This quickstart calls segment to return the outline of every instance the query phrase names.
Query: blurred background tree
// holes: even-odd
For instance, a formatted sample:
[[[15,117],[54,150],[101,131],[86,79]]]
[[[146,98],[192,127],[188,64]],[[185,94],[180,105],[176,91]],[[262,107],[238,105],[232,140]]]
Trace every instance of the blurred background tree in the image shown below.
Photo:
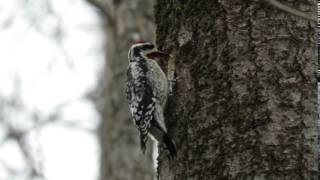
[[[126,68],[128,63],[127,58],[128,50],[131,44],[135,40],[143,40],[154,41],[154,37],[155,29],[153,17],[153,11],[154,1],[136,0],[111,0],[107,1],[97,0],[86,0],[99,10],[104,24],[104,30],[106,41],[105,51],[106,53],[104,74],[100,80],[101,84],[100,94],[94,98],[102,120],[99,129],[99,136],[101,147],[101,165],[100,170],[101,176],[101,180],[113,179],[118,180],[151,180],[154,176],[154,168],[152,165],[152,145],[149,140],[149,147],[146,156],[141,153],[140,146],[138,139],[138,132],[133,125],[128,113],[128,105],[125,96],[124,88]]]

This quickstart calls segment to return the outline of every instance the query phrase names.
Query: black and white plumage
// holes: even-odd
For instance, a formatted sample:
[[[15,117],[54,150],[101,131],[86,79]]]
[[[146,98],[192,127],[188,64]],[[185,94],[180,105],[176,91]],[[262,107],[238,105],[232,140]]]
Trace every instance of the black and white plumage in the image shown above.
[[[145,152],[148,135],[153,136],[159,143],[164,143],[172,156],[176,156],[176,147],[174,142],[168,134],[164,119],[163,112],[165,107],[168,94],[168,85],[166,75],[155,60],[164,54],[157,50],[155,46],[148,42],[140,42],[140,43],[133,44],[128,53],[128,57],[129,63],[127,71],[126,92],[130,112],[133,122],[139,131],[141,147],[142,151]]]

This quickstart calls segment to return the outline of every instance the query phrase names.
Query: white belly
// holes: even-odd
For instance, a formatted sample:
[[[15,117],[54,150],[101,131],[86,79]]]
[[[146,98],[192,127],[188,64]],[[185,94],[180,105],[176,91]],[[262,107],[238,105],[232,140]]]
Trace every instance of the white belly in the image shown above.
[[[157,93],[155,94],[154,94],[162,107],[164,107],[166,103],[168,92],[168,84],[167,79],[165,74],[157,63],[157,62],[152,60],[152,61],[148,63],[148,67],[149,71],[147,73],[148,76],[153,78],[150,78],[151,80],[152,87],[157,89],[153,89],[153,92]]]

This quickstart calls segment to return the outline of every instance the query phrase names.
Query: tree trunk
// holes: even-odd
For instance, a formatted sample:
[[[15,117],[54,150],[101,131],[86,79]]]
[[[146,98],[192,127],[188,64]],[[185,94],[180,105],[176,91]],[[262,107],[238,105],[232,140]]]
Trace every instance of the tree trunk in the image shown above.
[[[128,62],[127,57],[128,50],[134,38],[139,38],[152,41],[154,37],[153,9],[154,1],[132,0],[122,1],[124,0],[102,1],[89,0],[87,1],[97,7],[101,12],[106,23],[105,27],[106,41],[106,51],[105,72],[102,79],[103,90],[96,104],[101,116],[102,121],[99,130],[99,135],[101,147],[101,157],[100,180],[149,180],[153,179],[155,173],[152,160],[152,148],[149,144],[147,155],[142,154],[140,147],[138,131],[137,131],[128,115],[128,105],[125,96],[125,73]]]
[[[166,180],[300,180],[316,179],[317,162],[316,117],[316,102],[317,96],[316,75],[316,23],[288,13],[281,10],[265,1],[257,1],[241,0],[237,1],[223,0],[216,1],[198,0],[158,0],[156,6],[157,42],[161,49],[167,52],[177,51],[176,56],[171,52],[171,58],[175,59],[177,82],[174,94],[171,98],[166,118],[169,130],[176,141],[178,150],[178,157],[173,161],[169,161],[162,148],[159,159],[159,170],[161,179]],[[282,3],[309,14],[316,15],[316,1],[307,0],[301,1],[283,0]]]

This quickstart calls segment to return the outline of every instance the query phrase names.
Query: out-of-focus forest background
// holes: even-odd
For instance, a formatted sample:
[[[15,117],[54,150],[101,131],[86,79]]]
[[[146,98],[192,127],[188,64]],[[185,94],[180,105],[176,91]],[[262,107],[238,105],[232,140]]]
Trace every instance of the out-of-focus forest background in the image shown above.
[[[103,55],[103,40],[102,24],[96,9],[86,2],[77,0],[62,0],[58,1],[46,0],[14,0],[10,1],[0,1],[0,111],[0,180],[27,180],[31,179],[62,180],[76,179],[81,180],[93,180],[98,178],[100,149],[97,140],[96,130],[99,123],[99,116],[92,101],[88,97],[96,88],[99,75],[104,68]]]
[[[128,118],[127,109],[121,108],[124,104],[123,92],[118,90],[123,87],[123,69],[126,63],[126,51],[132,39],[139,38],[154,40],[155,30],[153,24],[153,1],[139,0],[132,0],[128,1],[118,0],[101,1],[97,0],[12,0],[8,1],[0,0],[0,180],[96,180],[109,175],[118,176],[114,179],[149,179],[153,174],[150,164],[152,156],[150,151],[146,156],[142,155],[137,146],[137,134]],[[121,60],[106,65],[105,58]],[[111,117],[116,117],[117,122],[102,121]],[[100,101],[101,94],[110,97],[104,101]],[[104,156],[113,151],[120,152],[109,157]],[[115,85],[110,85],[110,79],[115,80]],[[119,168],[123,168],[128,174],[123,174]],[[140,164],[139,168],[130,164]],[[130,157],[122,156],[129,153]],[[109,84],[104,80],[109,78]],[[131,151],[133,146],[137,151]],[[130,135],[123,135],[124,131]],[[115,172],[112,168],[120,170]]]
[[[0,1],[0,109],[0,180],[66,180],[75,179],[79,180],[114,179],[128,180],[133,179],[150,179],[154,177],[155,170],[152,165],[154,156],[152,149],[153,145],[150,140],[147,155],[142,155],[138,142],[138,133],[129,119],[127,105],[124,95],[125,71],[127,64],[127,52],[132,41],[142,39],[153,41],[155,32],[153,14],[154,1],[136,0],[125,1],[121,0],[62,0],[58,1],[48,0],[14,0],[10,1]]]

